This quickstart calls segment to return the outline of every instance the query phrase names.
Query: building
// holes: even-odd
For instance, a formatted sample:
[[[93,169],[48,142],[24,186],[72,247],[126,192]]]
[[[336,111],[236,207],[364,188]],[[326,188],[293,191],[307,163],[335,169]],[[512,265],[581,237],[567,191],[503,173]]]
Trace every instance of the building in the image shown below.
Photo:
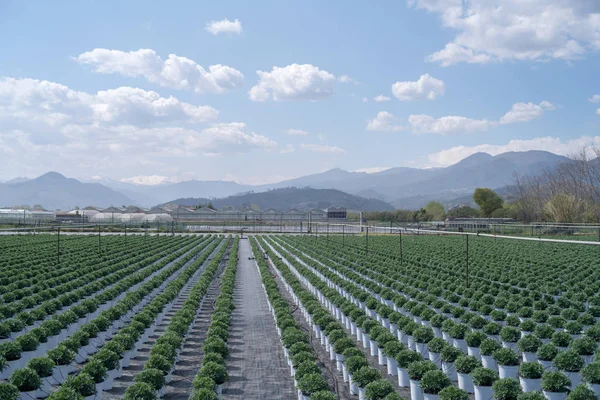
[[[329,220],[333,219],[336,220],[345,220],[347,217],[347,209],[343,207],[330,207],[325,210],[327,219]]]

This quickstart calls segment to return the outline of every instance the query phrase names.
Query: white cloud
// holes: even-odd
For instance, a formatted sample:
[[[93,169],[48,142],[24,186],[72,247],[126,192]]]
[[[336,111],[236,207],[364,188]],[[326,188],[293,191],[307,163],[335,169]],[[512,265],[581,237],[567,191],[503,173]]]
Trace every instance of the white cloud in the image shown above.
[[[573,60],[581,57],[587,52],[600,49],[600,3],[593,0],[504,0],[500,2],[485,0],[408,0],[409,5],[440,15],[443,25],[456,33],[454,39],[441,50],[429,56],[426,60],[446,66],[462,62],[483,64],[494,61],[519,60],[530,60],[543,61],[551,59]]]
[[[439,118],[435,118],[427,115],[411,115],[408,120],[409,123],[415,133],[429,133],[444,134],[467,133],[487,130],[492,125],[489,121],[472,119],[460,116],[448,116]]]
[[[194,123],[210,121],[218,117],[218,111],[208,106],[197,106],[183,102],[173,97],[163,98],[157,92],[128,87],[122,87],[93,94],[76,91],[58,83],[29,79],[1,78],[0,83],[0,120],[5,124],[4,128],[16,127],[43,128],[53,128],[73,124],[131,124],[141,126],[149,126],[154,124],[179,123]]]
[[[351,171],[354,172],[363,172],[369,174],[371,174],[381,172],[390,169],[390,167],[367,167],[365,168],[361,168],[353,170]]]
[[[427,155],[427,167],[441,167],[454,164],[471,155],[478,152],[483,152],[494,155],[512,151],[518,152],[534,150],[539,150],[551,152],[556,154],[568,156],[576,153],[586,146],[600,146],[600,136],[593,137],[583,136],[578,138],[564,141],[560,138],[552,137],[541,137],[529,140],[512,140],[505,144],[499,145],[487,144],[483,144],[475,146],[458,146]]]
[[[289,135],[296,136],[303,136],[308,135],[308,132],[304,130],[296,129],[288,129],[284,131],[283,132]]]
[[[401,131],[405,129],[403,126],[396,124],[396,118],[390,113],[386,111],[380,111],[377,115],[373,120],[368,121],[366,129],[370,131],[390,132],[393,131]]]
[[[115,73],[129,77],[142,77],[161,86],[176,89],[192,90],[198,93],[220,93],[242,86],[244,77],[241,72],[233,68],[219,64],[209,66],[208,71],[190,59],[172,54],[165,61],[151,49],[143,49],[128,52],[98,48],[88,52],[82,53],[74,59],[80,63],[93,66],[95,72],[105,74]]]
[[[273,67],[272,72],[258,71],[259,81],[257,85],[253,86],[249,92],[249,96],[251,100],[260,102],[272,99],[273,101],[292,100],[320,100],[331,96],[334,92],[335,76],[324,70],[310,64],[292,64],[285,67]]]
[[[339,147],[335,146],[324,145],[314,144],[302,144],[300,148],[305,149],[314,152],[322,153],[337,154],[341,154],[346,153],[344,152],[346,151]]]
[[[379,95],[373,98],[375,99],[372,99],[376,102],[386,102],[391,100],[391,98],[383,95]]]
[[[289,144],[285,146],[287,147],[280,150],[280,154],[288,154],[294,152],[295,152],[295,147],[293,145]]]
[[[419,80],[415,82],[409,81],[396,82],[392,86],[392,91],[395,97],[402,101],[421,100],[434,100],[438,97],[444,94],[445,88],[444,82],[431,76],[428,73],[420,76]]]
[[[189,144],[195,144],[204,149],[217,149],[222,152],[224,150],[232,152],[244,152],[251,148],[260,148],[271,149],[275,147],[276,143],[264,136],[248,131],[246,124],[237,122],[231,123],[221,123],[215,124],[210,127],[205,129],[200,132],[200,139],[194,139]]]
[[[210,33],[214,35],[221,33],[225,33],[242,34],[242,26],[241,22],[237,19],[231,21],[227,19],[216,21],[212,21],[206,24],[205,30]]]
[[[363,97],[362,100],[363,103],[367,103],[368,101],[369,100],[365,97]]]
[[[600,96],[599,94],[595,94],[595,95],[588,99],[589,102],[594,103],[600,103]]]
[[[338,80],[339,82],[344,83],[352,83],[356,85],[360,84],[359,83],[359,82],[347,75],[343,75],[338,78]]]
[[[557,108],[548,101],[543,101],[538,105],[530,102],[526,103],[517,103],[513,105],[510,111],[500,118],[500,124],[507,124],[525,122],[541,117],[545,111],[555,110]]]
[[[138,175],[132,177],[120,179],[120,182],[133,184],[143,186],[153,186],[167,184],[176,183],[180,181],[179,179],[174,179],[166,176],[154,175]]]
[[[596,111],[596,114],[599,115],[600,115],[600,109],[599,107]]]

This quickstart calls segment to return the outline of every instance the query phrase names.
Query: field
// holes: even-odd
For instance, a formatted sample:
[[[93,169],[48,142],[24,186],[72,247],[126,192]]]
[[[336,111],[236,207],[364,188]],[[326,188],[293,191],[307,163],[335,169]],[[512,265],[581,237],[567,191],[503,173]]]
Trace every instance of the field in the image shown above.
[[[216,235],[106,235],[61,235],[43,235],[0,236],[0,400],[47,398],[53,400],[88,399],[314,399],[364,399],[463,400],[563,398],[576,399],[598,398],[600,394],[600,267],[600,246],[472,237],[467,241],[464,236],[426,235],[251,235],[247,237]]]

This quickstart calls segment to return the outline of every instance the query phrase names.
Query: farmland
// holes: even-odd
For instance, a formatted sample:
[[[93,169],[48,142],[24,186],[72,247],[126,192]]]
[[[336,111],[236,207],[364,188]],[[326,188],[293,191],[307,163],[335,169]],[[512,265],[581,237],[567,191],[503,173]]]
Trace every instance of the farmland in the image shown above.
[[[465,236],[427,235],[249,235],[151,235],[73,235],[61,237],[41,234],[0,236],[0,399],[177,399],[254,398],[432,400],[546,398],[597,398],[600,393],[600,291],[599,246],[470,237],[467,250]]]

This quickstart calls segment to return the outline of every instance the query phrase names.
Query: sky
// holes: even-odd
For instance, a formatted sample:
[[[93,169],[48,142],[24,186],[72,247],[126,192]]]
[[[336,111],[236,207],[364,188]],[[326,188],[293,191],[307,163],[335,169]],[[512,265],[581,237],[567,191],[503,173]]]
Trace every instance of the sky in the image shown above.
[[[126,1],[72,1],[50,2],[11,0],[0,2],[0,180],[55,171],[81,179],[107,179],[144,184],[186,180],[232,180],[248,184],[268,183],[337,168],[368,173],[399,166],[426,168],[448,166],[480,150],[494,155],[508,151],[544,150],[565,155],[574,154],[585,146],[600,146],[600,3],[596,0],[474,0],[316,1]]]

